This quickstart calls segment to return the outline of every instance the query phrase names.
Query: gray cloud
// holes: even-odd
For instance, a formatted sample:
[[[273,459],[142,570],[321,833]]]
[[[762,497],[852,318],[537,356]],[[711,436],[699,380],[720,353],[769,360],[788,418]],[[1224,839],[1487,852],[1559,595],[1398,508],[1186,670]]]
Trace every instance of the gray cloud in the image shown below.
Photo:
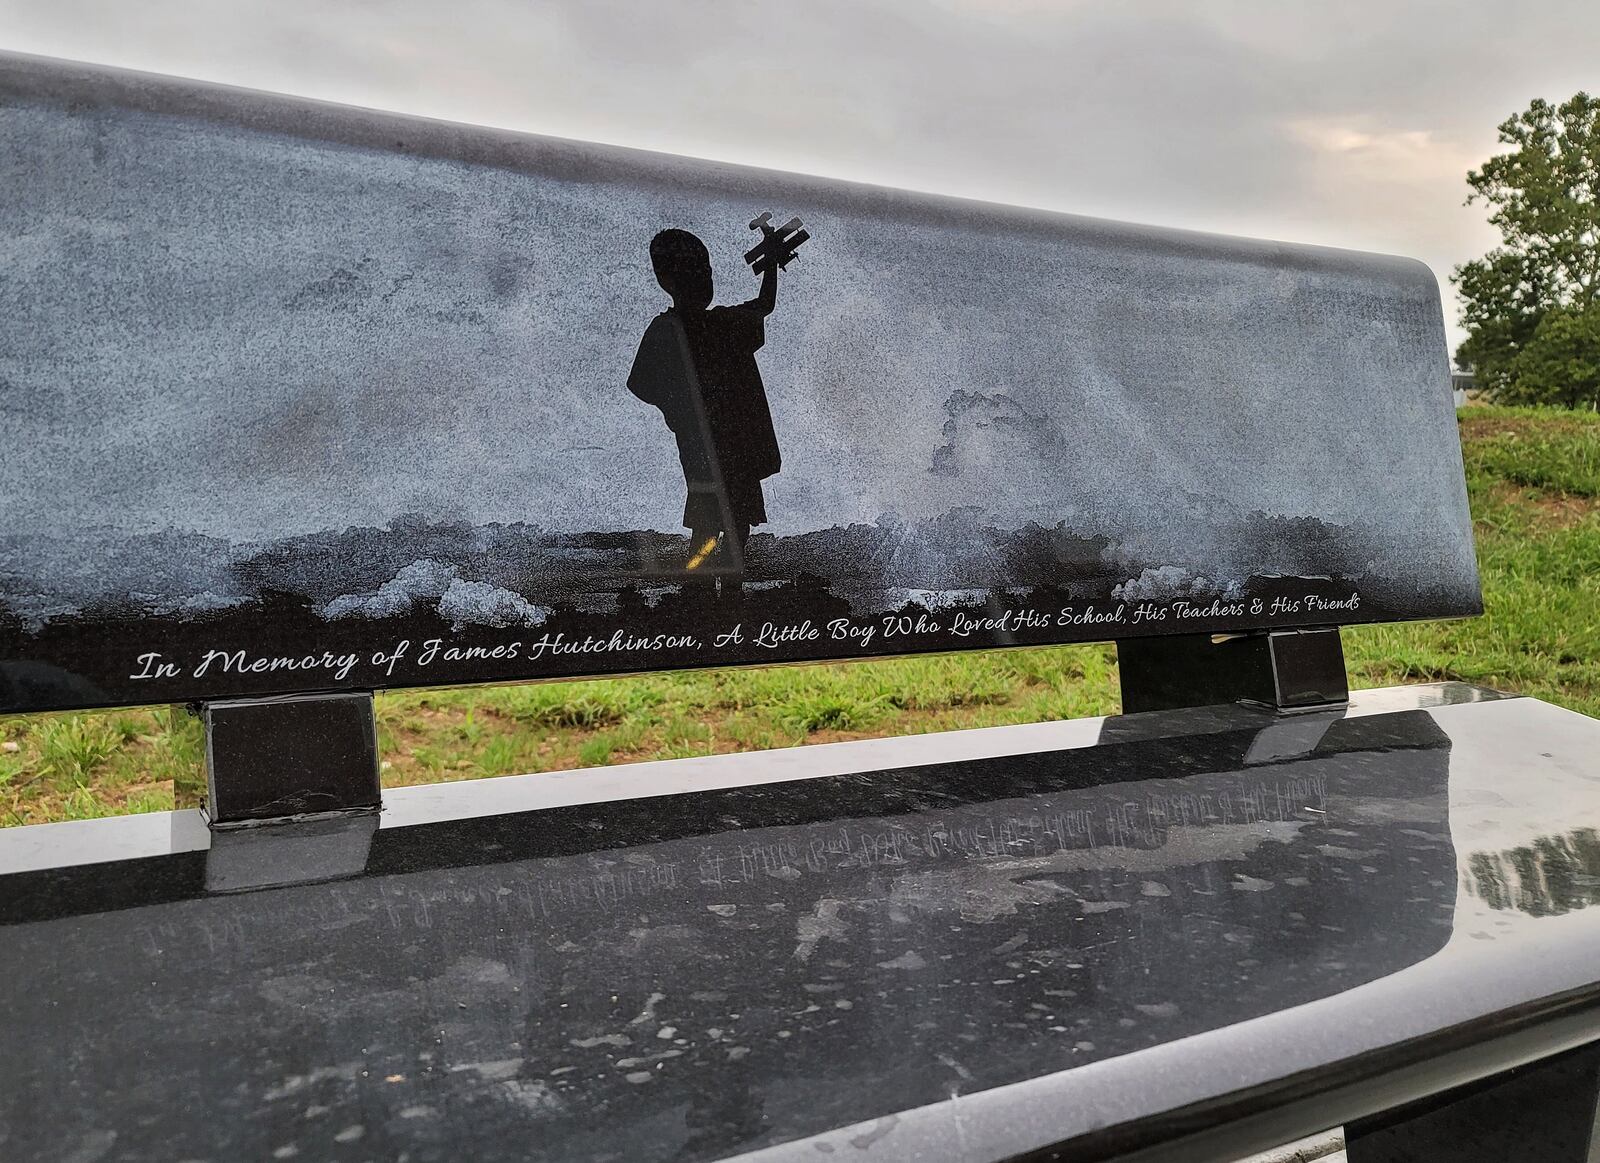
[[[1532,5],[1481,2],[1181,2],[1109,5],[1069,0],[818,0],[801,8],[768,0],[736,4],[501,0],[332,5],[313,0],[147,0],[134,6],[105,0],[0,1],[2,47],[171,73],[433,116],[1119,218],[1400,253],[1424,259],[1440,276],[1493,241],[1478,209],[1462,207],[1464,170],[1494,149],[1493,125],[1536,95],[1559,98],[1580,87],[1600,88],[1600,6],[1580,0]]]

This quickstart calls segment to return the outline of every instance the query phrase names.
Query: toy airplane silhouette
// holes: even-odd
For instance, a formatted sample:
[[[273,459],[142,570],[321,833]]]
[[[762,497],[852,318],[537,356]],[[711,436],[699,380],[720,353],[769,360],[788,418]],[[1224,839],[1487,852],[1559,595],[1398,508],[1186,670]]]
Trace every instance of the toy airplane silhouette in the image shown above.
[[[745,261],[758,273],[763,273],[770,264],[774,263],[781,270],[794,258],[799,247],[811,237],[797,216],[781,226],[773,227],[771,212],[763,212],[749,223],[749,229],[762,231],[762,240],[744,255]]]

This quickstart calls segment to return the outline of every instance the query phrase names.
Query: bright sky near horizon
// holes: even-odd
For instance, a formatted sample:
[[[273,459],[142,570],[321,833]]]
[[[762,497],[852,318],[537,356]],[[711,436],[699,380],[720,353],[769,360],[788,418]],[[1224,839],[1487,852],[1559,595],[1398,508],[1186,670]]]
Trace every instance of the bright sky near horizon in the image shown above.
[[[1082,0],[815,0],[809,3],[616,0],[410,0],[343,6],[315,0],[141,0],[137,5],[110,0],[0,0],[0,47],[449,119],[1127,220],[1402,254],[1425,260],[1445,284],[1452,345],[1460,339],[1447,274],[1496,241],[1480,206],[1464,207],[1464,172],[1496,150],[1495,125],[1538,95],[1557,102],[1580,89],[1600,90],[1600,3],[1572,0],[1526,5],[1476,0],[1378,0],[1105,4]]]

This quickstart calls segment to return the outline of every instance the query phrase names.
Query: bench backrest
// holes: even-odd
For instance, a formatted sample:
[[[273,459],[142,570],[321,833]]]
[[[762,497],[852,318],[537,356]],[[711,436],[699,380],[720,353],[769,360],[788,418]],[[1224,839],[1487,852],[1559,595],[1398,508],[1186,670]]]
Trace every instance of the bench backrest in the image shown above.
[[[1139,227],[442,123],[34,58],[1,56],[0,69],[0,712],[600,673],[1476,614],[1480,602],[1436,280],[1416,261]]]

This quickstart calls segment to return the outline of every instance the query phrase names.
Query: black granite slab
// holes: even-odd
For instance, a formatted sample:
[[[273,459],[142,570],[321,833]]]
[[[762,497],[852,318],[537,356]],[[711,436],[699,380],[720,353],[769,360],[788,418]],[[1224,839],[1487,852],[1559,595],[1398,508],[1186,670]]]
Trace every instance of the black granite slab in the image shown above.
[[[1470,615],[1482,610],[1436,281],[1424,264],[1401,258],[1116,223],[433,121],[70,62],[0,54],[0,239],[17,240],[0,327],[0,511],[0,712],[521,679]],[[781,245],[750,229],[803,218]]]
[[[1426,965],[1475,983],[1456,1003],[1476,1022],[1550,996],[1593,975],[1573,951],[1600,952],[1600,796],[1600,724],[1526,700],[1423,709],[1279,719],[1240,709],[1112,719],[1050,750],[1005,754],[995,732],[950,736],[947,761],[762,784],[762,757],[730,757],[711,788],[696,767],[654,797],[497,814],[395,810],[382,828],[356,820],[210,837],[173,813],[167,853],[101,860],[99,840],[132,820],[0,832],[0,886],[0,978],[8,1053],[0,1064],[0,1153],[9,1158],[653,1158],[702,1161],[762,1149],[888,1157],[1001,1158],[1021,1144],[1079,1144],[1088,1159],[1122,1150],[1092,1135],[1119,1118],[1094,1069],[1150,1061],[1147,1081],[1115,1090],[1132,1126],[1179,1106],[1193,1084],[1167,1060],[1181,1046],[1214,1100],[1241,1089],[1228,1064],[1241,1048],[1273,1078],[1295,1063],[1330,1070],[1354,1054],[1392,1052],[1417,1018],[1442,1038]],[[1563,939],[1557,959],[1515,974],[1487,950],[1543,949],[1541,924]],[[989,1115],[1041,1085],[1053,1087],[1050,1118]],[[453,790],[489,802],[538,792],[539,776]],[[1401,1007],[1362,992],[1413,977]],[[1254,1021],[1291,1021],[1291,1033],[1248,1033]],[[956,1113],[981,1142],[948,1141]],[[1505,743],[1536,728],[1541,753]],[[39,859],[55,832],[60,866]]]
[[[1049,1146],[1063,1158],[1110,1158],[1132,1146],[1187,1144],[1172,1158],[1206,1159],[1336,1123],[1380,1098],[1351,1099],[1348,1086],[1385,1081],[1384,1103],[1416,1086],[1420,1043],[1443,1053],[1475,1022],[1468,1073],[1504,1068],[1507,1039],[1535,1029],[1551,1044],[1600,1035],[1593,979],[1600,952],[1600,724],[1526,699],[1426,707],[1429,691],[1375,693],[1348,714],[1276,717],[1239,708],[1064,724],[1044,751],[1045,726],[907,740],[910,767],[862,771],[881,743],[782,755],[741,757],[640,766],[650,798],[614,801],[597,772],[598,803],[574,803],[584,772],[397,793],[381,828],[368,819],[209,836],[187,815],[0,832],[0,938],[0,1157],[30,1159],[718,1159],[764,1150],[778,1157],[1002,1158]],[[496,810],[541,795],[543,810]],[[783,760],[834,773],[805,778]]]

